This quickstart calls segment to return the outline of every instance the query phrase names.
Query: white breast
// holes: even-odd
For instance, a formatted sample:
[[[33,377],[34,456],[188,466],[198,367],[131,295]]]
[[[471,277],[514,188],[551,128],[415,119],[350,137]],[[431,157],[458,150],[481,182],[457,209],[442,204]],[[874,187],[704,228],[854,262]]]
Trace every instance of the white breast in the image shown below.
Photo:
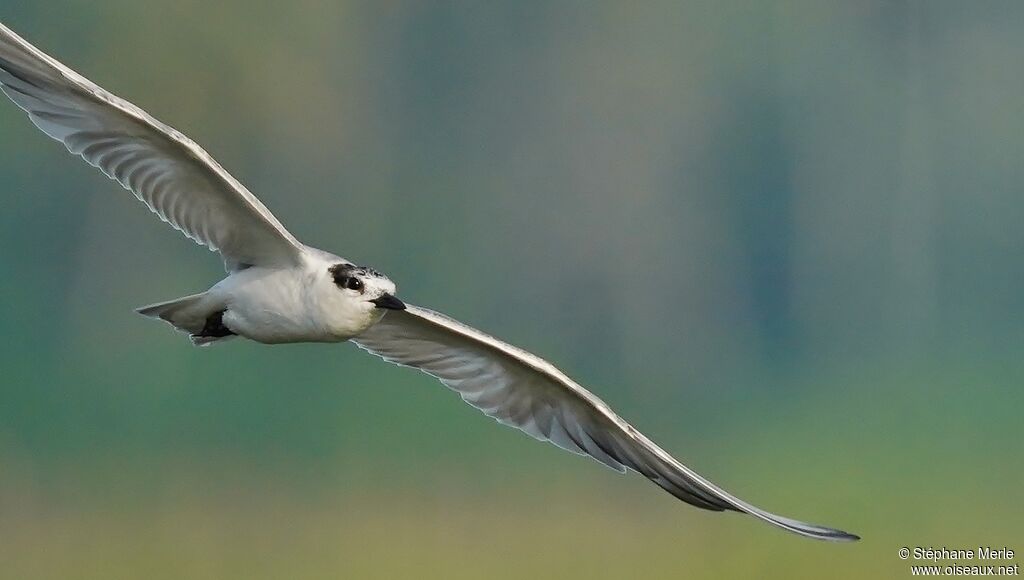
[[[234,273],[210,290],[222,296],[226,307],[223,322],[232,332],[258,342],[271,343],[318,341],[338,341],[317,320],[316,312],[310,308],[307,286],[309,275],[302,269],[267,269],[255,267]]]

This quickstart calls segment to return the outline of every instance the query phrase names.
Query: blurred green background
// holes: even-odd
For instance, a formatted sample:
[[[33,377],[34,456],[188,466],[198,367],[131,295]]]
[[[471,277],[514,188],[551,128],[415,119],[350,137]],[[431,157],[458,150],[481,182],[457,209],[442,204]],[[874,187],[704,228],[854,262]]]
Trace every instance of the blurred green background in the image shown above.
[[[423,2],[4,1],[0,19],[41,48],[196,139],[257,194],[301,240],[381,269],[399,282],[400,297],[452,315],[551,359],[680,459],[741,497],[772,511],[860,533],[861,543],[837,546],[797,538],[736,514],[712,514],[681,504],[635,474],[625,477],[498,426],[426,376],[382,363],[350,345],[261,346],[239,340],[204,350],[131,309],[205,289],[223,276],[220,260],[160,223],[128,194],[39,133],[12,104],[0,102],[0,326],[0,578],[450,578],[907,577],[909,564],[896,558],[899,546],[1007,546],[1024,552],[1024,467],[1021,456],[1024,361],[1024,74],[1024,5],[1018,2]]]

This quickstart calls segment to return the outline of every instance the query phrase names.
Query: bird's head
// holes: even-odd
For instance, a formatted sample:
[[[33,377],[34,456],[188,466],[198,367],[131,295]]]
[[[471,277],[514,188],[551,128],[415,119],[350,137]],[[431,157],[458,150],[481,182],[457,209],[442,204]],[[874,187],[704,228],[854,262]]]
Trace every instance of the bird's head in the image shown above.
[[[386,276],[371,268],[347,263],[339,263],[329,267],[328,272],[337,292],[348,298],[347,302],[355,303],[364,311],[381,315],[387,310],[404,310],[406,307],[404,303],[395,297],[396,285]]]

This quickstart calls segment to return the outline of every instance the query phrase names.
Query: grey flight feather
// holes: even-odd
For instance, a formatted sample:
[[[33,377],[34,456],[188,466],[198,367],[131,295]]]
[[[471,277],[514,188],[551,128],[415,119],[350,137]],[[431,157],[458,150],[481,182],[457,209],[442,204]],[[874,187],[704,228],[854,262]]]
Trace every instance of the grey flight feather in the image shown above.
[[[626,468],[640,473],[676,497],[697,507],[717,511],[729,510],[747,513],[789,531],[816,539],[840,541],[857,540],[857,536],[838,530],[785,518],[762,510],[733,496],[679,462],[617,415],[607,404],[568,377],[547,361],[434,311],[408,305],[406,310],[388,312],[381,321],[353,339],[358,346],[393,363],[418,369],[435,377],[460,395],[466,402],[506,425],[515,427],[540,440],[549,441],[566,450],[588,456],[622,473]]]
[[[301,245],[256,197],[228,173],[205,151],[185,135],[157,120],[138,107],[108,92],[31,45],[0,23],[0,89],[26,113],[37,127],[132,192],[162,219],[196,242],[221,253],[229,270],[249,265],[276,266],[294,265],[299,259]]]

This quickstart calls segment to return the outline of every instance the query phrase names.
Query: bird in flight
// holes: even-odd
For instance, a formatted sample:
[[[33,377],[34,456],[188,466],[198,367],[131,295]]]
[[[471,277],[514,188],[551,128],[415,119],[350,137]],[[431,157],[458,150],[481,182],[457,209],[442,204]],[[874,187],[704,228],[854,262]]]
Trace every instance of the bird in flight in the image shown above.
[[[30,44],[0,22],[0,88],[39,129],[134,194],[158,216],[191,239],[222,255],[228,276],[204,292],[141,308],[140,314],[161,319],[189,335],[194,344],[205,345],[237,336],[265,344],[349,341],[386,361],[424,371],[458,393],[467,403],[500,422],[576,454],[589,456],[616,471],[637,471],[680,500],[705,510],[742,512],[799,535],[823,540],[846,541],[859,539],[853,534],[772,514],[735,497],[681,463],[616,414],[607,404],[543,359],[432,310],[407,304],[396,297],[396,284],[380,272],[299,242],[254,195],[191,139],[132,104],[108,92]]]

